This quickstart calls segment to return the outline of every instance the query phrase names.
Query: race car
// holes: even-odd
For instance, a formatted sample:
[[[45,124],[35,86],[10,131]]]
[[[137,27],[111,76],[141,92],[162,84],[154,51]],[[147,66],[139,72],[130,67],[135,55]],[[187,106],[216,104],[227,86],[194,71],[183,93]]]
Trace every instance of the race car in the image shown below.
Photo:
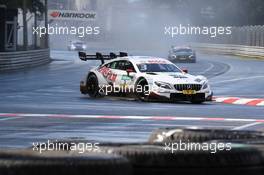
[[[194,50],[193,50],[189,47],[176,47],[172,46],[170,51],[169,52],[168,59],[173,62],[188,62],[195,63],[196,61],[196,54]]]
[[[76,40],[78,41],[70,41],[69,45],[68,46],[68,50],[71,51],[85,51],[87,47],[88,46],[84,43],[86,42],[80,41]]]
[[[206,77],[200,75],[196,76],[189,74],[187,70],[182,70],[167,59],[148,56],[127,56],[127,53],[122,52],[118,55],[111,53],[108,55],[104,55],[100,53],[96,53],[96,55],[88,55],[83,52],[79,52],[79,58],[84,61],[89,60],[101,60],[101,64],[98,66],[91,69],[80,84],[80,90],[82,94],[88,94],[92,98],[119,93],[128,94],[134,94],[139,100],[146,101],[153,99],[164,99],[174,101],[189,101],[193,103],[200,103],[212,100],[213,93]]]

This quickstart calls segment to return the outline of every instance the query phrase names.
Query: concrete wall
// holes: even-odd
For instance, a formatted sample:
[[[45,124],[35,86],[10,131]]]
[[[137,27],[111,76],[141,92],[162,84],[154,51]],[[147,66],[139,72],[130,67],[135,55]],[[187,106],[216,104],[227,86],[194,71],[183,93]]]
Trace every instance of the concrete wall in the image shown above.
[[[6,71],[13,70],[24,69],[34,67],[45,64],[49,63],[51,61],[50,58],[50,50],[48,49],[41,49],[39,50],[22,51],[12,52],[0,52],[0,71]]]

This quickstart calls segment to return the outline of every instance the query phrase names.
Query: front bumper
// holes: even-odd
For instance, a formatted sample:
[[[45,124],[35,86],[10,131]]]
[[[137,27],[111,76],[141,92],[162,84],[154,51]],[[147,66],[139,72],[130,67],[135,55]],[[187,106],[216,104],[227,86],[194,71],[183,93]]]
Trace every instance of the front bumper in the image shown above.
[[[196,57],[195,56],[191,57],[188,55],[181,56],[169,55],[169,60],[173,61],[174,62],[196,62]]]
[[[177,101],[189,101],[193,100],[206,101],[205,94],[206,93],[198,93],[191,95],[187,95],[180,93],[171,93],[170,96],[170,100]]]
[[[155,97],[155,99],[164,99],[176,101],[190,101],[194,100],[199,101],[212,101],[213,95],[213,93],[210,88],[206,88],[208,89],[204,89],[197,91],[193,94],[184,94],[183,91],[171,90],[163,90],[159,91],[159,90],[153,91],[149,94],[153,97]]]
[[[201,92],[196,94],[188,95],[181,93],[168,93],[164,94],[164,93],[151,92],[150,94],[150,98],[153,99],[162,100],[179,101],[212,101],[213,93],[214,92],[210,92],[210,94]]]

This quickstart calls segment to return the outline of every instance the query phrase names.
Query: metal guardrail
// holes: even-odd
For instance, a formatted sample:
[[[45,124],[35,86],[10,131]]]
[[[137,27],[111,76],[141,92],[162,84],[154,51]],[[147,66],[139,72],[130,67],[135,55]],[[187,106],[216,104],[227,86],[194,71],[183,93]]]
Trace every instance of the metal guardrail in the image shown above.
[[[217,44],[199,43],[194,43],[193,42],[192,47],[197,49],[198,50],[209,52],[213,52],[221,54],[236,55],[248,57],[257,58],[264,58],[264,47],[250,46],[240,45],[222,44]]]
[[[29,68],[45,64],[50,62],[50,50],[48,49],[42,49],[38,50],[23,51],[11,52],[0,52],[0,71],[4,71],[22,69]]]

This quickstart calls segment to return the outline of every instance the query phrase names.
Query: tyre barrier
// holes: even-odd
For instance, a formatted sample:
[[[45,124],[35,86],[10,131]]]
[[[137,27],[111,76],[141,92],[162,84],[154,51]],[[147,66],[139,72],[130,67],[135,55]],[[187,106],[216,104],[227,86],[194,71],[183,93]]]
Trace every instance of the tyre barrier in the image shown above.
[[[66,175],[123,175],[125,174],[130,175],[132,171],[131,166],[127,159],[123,157],[116,155],[103,154],[93,153],[88,153],[80,154],[75,152],[67,151],[49,151],[40,153],[32,150],[11,150],[7,151],[0,151],[0,174],[3,175],[59,175],[57,174]]]
[[[22,175],[28,175],[37,174],[41,175],[48,174],[57,174],[72,175],[87,174],[91,175],[110,174],[117,175],[121,174],[136,175],[164,175],[179,174],[194,175],[198,174],[211,175],[211,174],[218,175],[247,175],[249,174],[260,175],[264,174],[264,157],[263,136],[262,132],[217,130],[199,129],[168,128],[155,130],[150,138],[154,138],[154,136],[162,132],[178,133],[183,133],[176,138],[164,140],[158,143],[151,141],[143,143],[100,143],[100,148],[95,150],[85,151],[81,154],[75,150],[51,151],[45,151],[41,153],[32,150],[32,148],[24,150],[4,150],[0,151],[0,174],[11,175],[11,174]],[[232,149],[224,149],[214,152],[205,149],[174,149],[171,147],[160,143],[171,142],[176,142],[180,140],[184,141],[189,140],[192,142],[198,142],[209,145],[224,144],[232,144]],[[85,140],[70,140],[69,143],[83,143]],[[68,143],[62,140],[57,143]],[[177,132],[177,129],[183,131]]]
[[[6,71],[23,69],[30,68],[45,64],[49,63],[51,61],[50,56],[50,50],[48,49],[41,49],[37,50],[22,51],[12,52],[0,52],[0,71]]]
[[[226,140],[234,142],[243,142],[241,143],[250,142],[250,143],[255,142],[264,141],[264,135],[262,132],[254,131],[238,131],[234,130],[212,129],[202,129],[182,128],[161,128],[153,131],[149,138],[149,143],[154,144],[158,144],[168,142],[177,142],[182,141],[199,142],[199,143],[208,141],[217,140]]]
[[[263,174],[264,171],[263,166],[263,158],[259,150],[249,146],[241,144],[234,146],[231,150],[227,151],[221,151],[214,153],[214,154],[207,150],[186,150],[182,151],[178,150],[174,150],[174,152],[165,149],[164,146],[156,145],[147,144],[143,145],[139,145],[107,146],[101,148],[101,152],[112,154],[125,156],[129,160],[132,165],[134,175],[144,175],[148,174],[153,175],[168,175],[175,174],[194,175],[198,174],[209,175],[213,174],[216,175],[246,175],[250,174],[259,175]]]
[[[200,43],[193,43],[192,46],[193,48],[206,52],[211,52],[221,54],[233,55],[247,57],[255,58],[264,59],[264,47],[252,46],[239,45],[225,44],[218,44]]]

